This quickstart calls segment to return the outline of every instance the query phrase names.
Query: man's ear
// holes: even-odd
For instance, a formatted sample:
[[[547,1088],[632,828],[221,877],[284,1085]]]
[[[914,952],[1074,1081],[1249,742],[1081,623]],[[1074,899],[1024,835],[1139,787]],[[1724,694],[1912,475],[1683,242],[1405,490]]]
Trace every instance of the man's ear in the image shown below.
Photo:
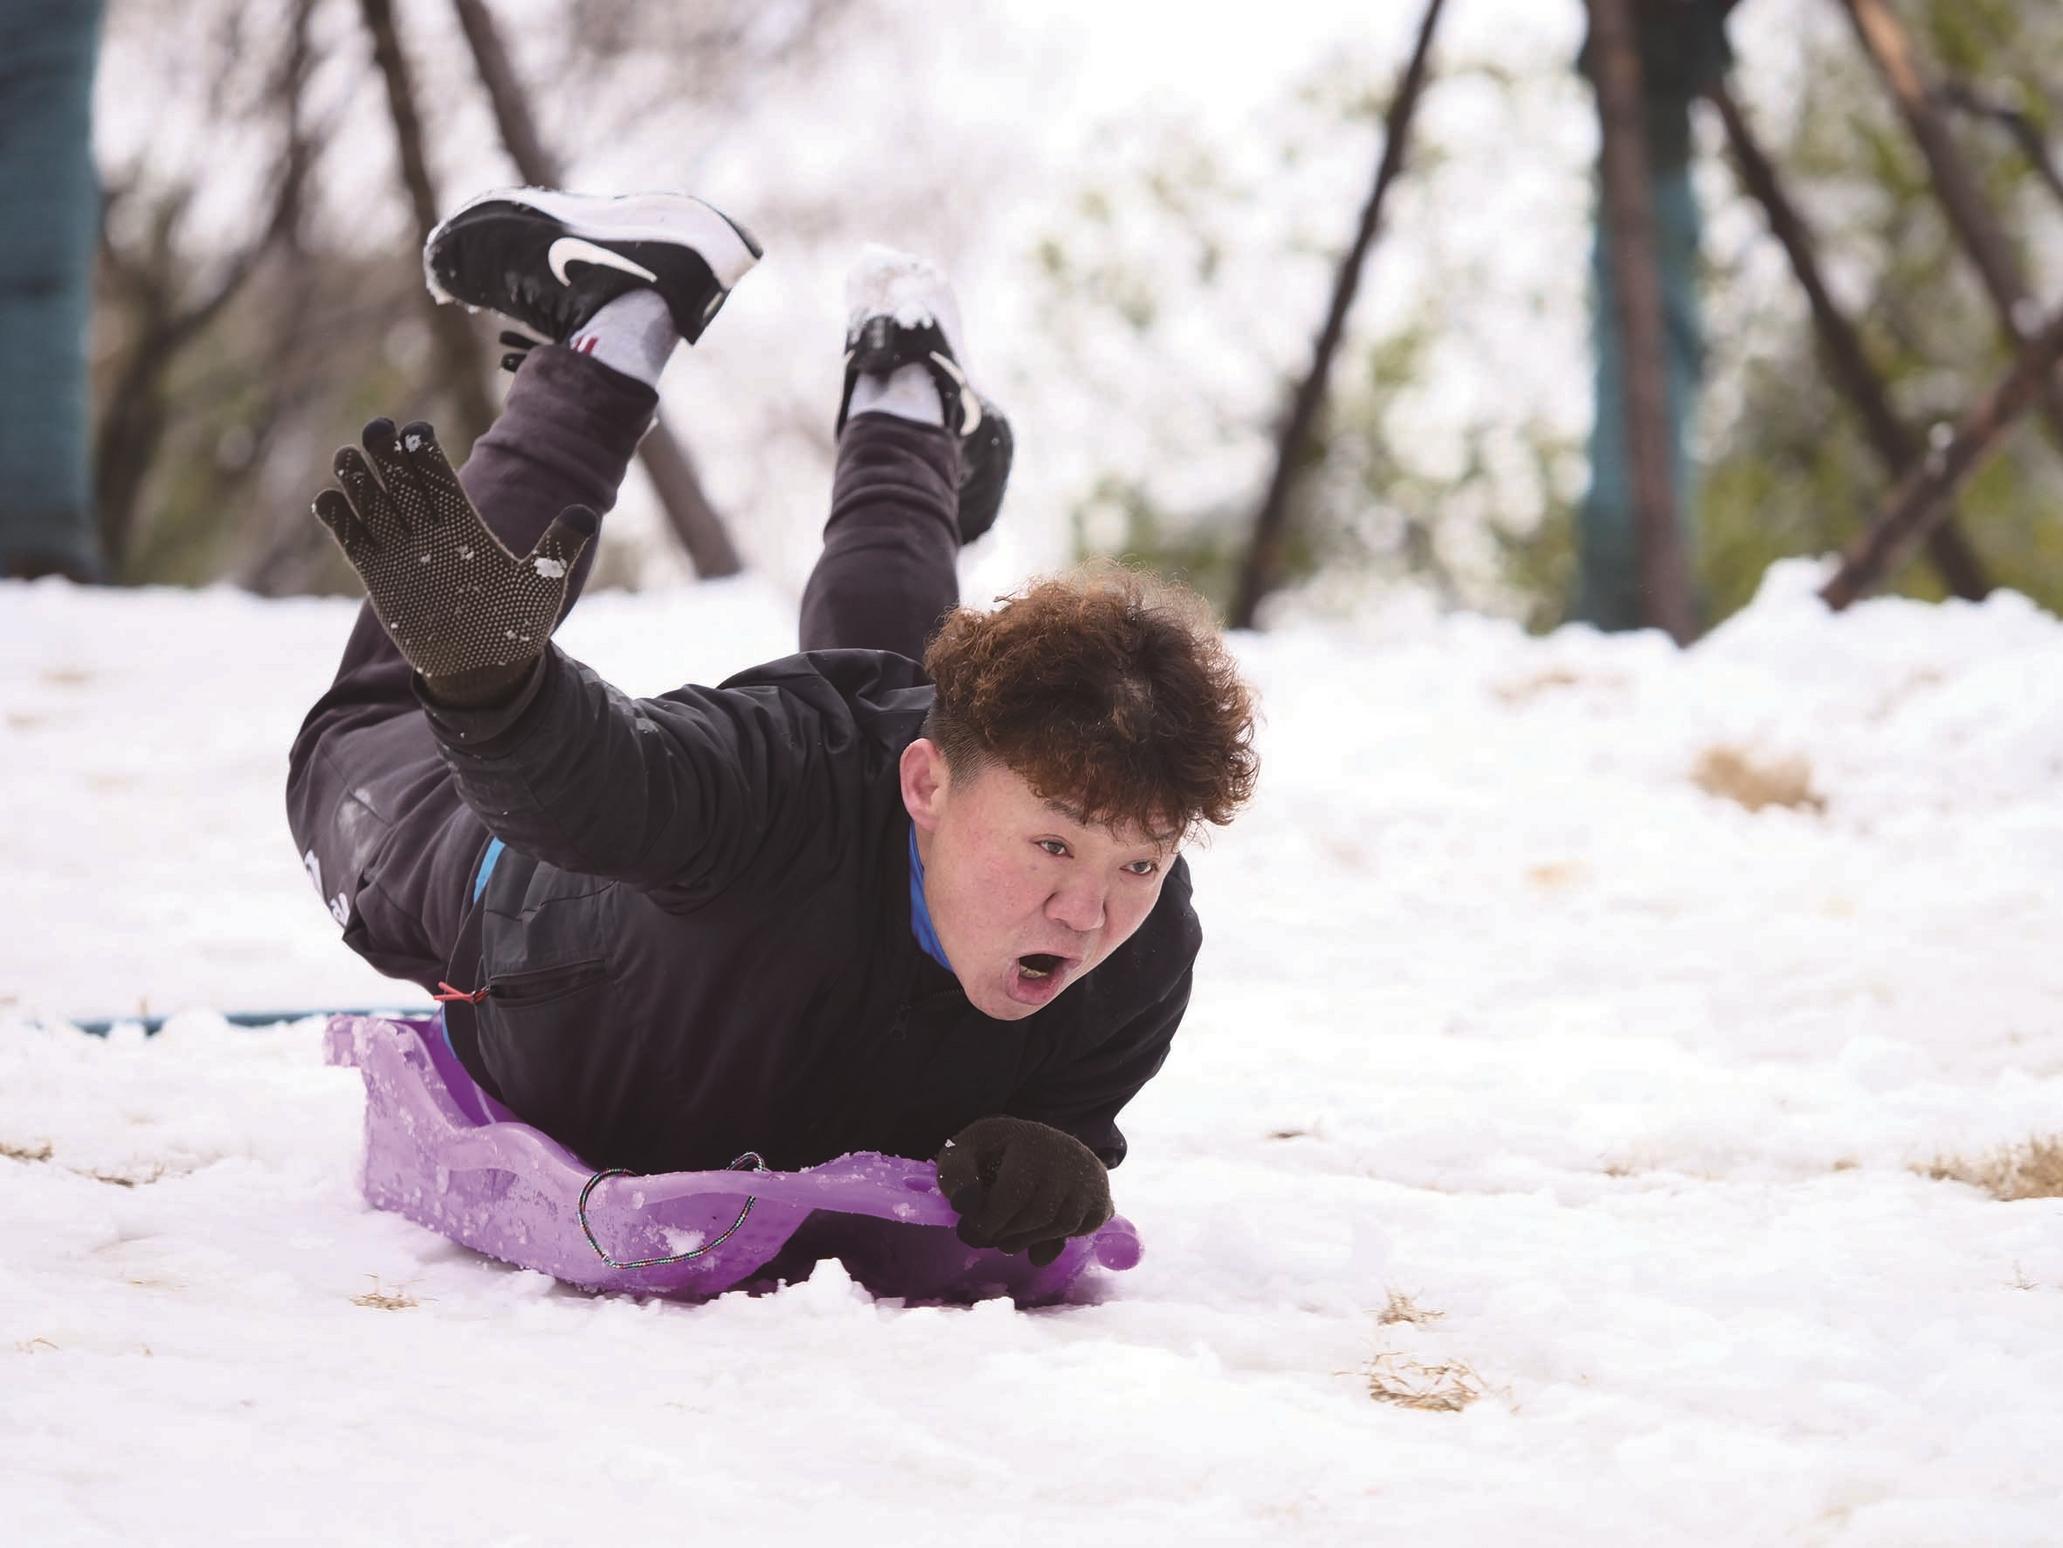
[[[932,832],[939,824],[951,779],[942,751],[930,740],[920,737],[907,745],[900,757],[900,784],[905,807],[913,822],[921,831]]]

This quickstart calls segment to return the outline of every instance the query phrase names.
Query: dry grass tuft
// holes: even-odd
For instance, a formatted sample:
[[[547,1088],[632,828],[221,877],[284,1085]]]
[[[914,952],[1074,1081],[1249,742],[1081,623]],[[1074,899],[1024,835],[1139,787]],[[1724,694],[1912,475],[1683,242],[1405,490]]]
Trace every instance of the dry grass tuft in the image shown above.
[[[165,1163],[154,1163],[141,1170],[121,1172],[75,1167],[65,1168],[74,1174],[117,1187],[132,1188],[158,1182],[169,1175],[184,1175],[183,1171],[176,1174]],[[29,1163],[49,1162],[54,1158],[54,1147],[48,1140],[32,1144],[23,1144],[0,1141],[0,1158]]]
[[[1577,673],[1565,667],[1553,667],[1526,677],[1493,684],[1491,691],[1503,704],[1514,705],[1524,703],[1553,690],[1575,686],[1583,680]]]
[[[1387,1295],[1387,1303],[1376,1319],[1381,1326],[1399,1324],[1426,1325],[1444,1318],[1445,1312],[1421,1308],[1412,1296],[1391,1289]]]
[[[1804,759],[1795,757],[1771,762],[1760,762],[1739,748],[1716,746],[1706,749],[1692,770],[1692,781],[1709,795],[1733,801],[1752,812],[1771,806],[1816,812],[1825,810],[1826,800],[1812,788],[1810,768]]]
[[[1581,861],[1552,861],[1534,865],[1528,868],[1525,878],[1535,887],[1549,891],[1563,889],[1587,880],[1591,869]]]
[[[157,1163],[140,1172],[132,1173],[107,1171],[96,1169],[81,1170],[77,1174],[108,1185],[130,1189],[159,1182],[172,1173],[163,1163]]]
[[[1423,1411],[1459,1412],[1486,1394],[1481,1379],[1469,1365],[1459,1362],[1420,1363],[1391,1351],[1376,1355],[1367,1372],[1369,1394],[1378,1401]]]
[[[2063,1196],[2063,1136],[2033,1138],[2021,1145],[2007,1147],[1975,1160],[1945,1156],[1918,1170],[1932,1179],[1960,1182],[1983,1190],[2002,1202]]]
[[[367,1276],[373,1279],[373,1289],[352,1297],[352,1304],[367,1308],[394,1311],[416,1308],[421,1304],[417,1299],[400,1290],[390,1292],[382,1289],[377,1276]]]

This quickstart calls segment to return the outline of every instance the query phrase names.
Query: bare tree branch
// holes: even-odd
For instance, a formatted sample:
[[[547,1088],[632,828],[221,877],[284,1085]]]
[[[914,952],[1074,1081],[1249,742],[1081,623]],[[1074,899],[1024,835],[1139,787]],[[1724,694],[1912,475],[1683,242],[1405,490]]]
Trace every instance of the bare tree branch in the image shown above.
[[[1234,628],[1252,628],[1261,601],[1280,581],[1289,499],[1314,424],[1326,392],[1332,362],[1342,339],[1366,259],[1377,233],[1388,193],[1403,167],[1412,119],[1429,74],[1429,57],[1445,0],[1429,0],[1413,49],[1386,114],[1384,141],[1373,183],[1354,236],[1339,264],[1327,313],[1315,342],[1310,367],[1298,386],[1280,431],[1274,473],[1256,518],[1227,622]]]
[[[1835,301],[1821,271],[1814,242],[1804,220],[1788,196],[1776,167],[1758,142],[1727,85],[1719,81],[1707,92],[1720,113],[1736,169],[1747,192],[1761,205],[1806,297],[1821,348],[1834,382],[1861,420],[1866,436],[1894,480],[1903,476],[1922,455],[1921,439],[1897,416],[1884,383],[1870,361],[1858,330]],[[1980,559],[1955,525],[1951,510],[1927,536],[1928,554],[1952,593],[1970,600],[1982,599],[1992,589]]]
[[[398,34],[392,0],[360,0],[360,11],[387,94],[401,176],[415,221],[418,244],[426,242],[438,219],[438,204],[424,147],[424,137],[411,74]],[[495,412],[483,379],[479,345],[459,308],[437,305],[425,292],[423,304],[435,347],[436,371],[450,409],[461,423],[446,427],[445,444],[468,445],[490,426]]]
[[[1877,585],[1906,557],[1914,543],[1944,517],[1954,494],[1989,456],[2001,436],[2038,398],[2063,358],[2063,314],[2059,314],[2021,349],[2007,377],[1968,414],[1950,438],[1903,479],[1874,523],[1845,553],[1838,572],[1822,589],[1821,596],[1833,609],[1842,609]]]
[[[743,566],[720,515],[706,493],[691,454],[657,417],[638,451],[671,529],[700,576],[714,578],[739,573]],[[526,183],[555,187],[564,179],[561,164],[542,141],[522,87],[485,0],[453,0],[456,12],[490,101],[504,145]]]
[[[1925,85],[1907,32],[1883,0],[1842,0],[1865,50],[1886,83],[1926,163],[1946,215],[1991,300],[2002,333],[2017,349],[2027,344],[2039,320],[2006,232],[1985,202],[1977,182],[1963,160]],[[2043,410],[2058,444],[2063,444],[2063,381],[2052,379],[2036,383]]]
[[[172,190],[154,211],[143,263],[117,250],[103,220],[100,250],[110,278],[130,299],[138,315],[126,360],[102,401],[94,459],[103,541],[111,568],[118,574],[135,538],[140,496],[166,429],[165,383],[179,353],[203,332],[242,291],[266,256],[301,225],[308,177],[328,137],[307,127],[301,102],[313,59],[310,25],[315,0],[296,0],[280,63],[267,87],[266,98],[278,108],[285,122],[279,168],[267,200],[268,217],[257,238],[233,256],[203,296],[183,302],[177,288],[184,269],[177,256],[177,232],[195,191],[191,182]],[[129,193],[116,183],[108,196],[110,210]]]
[[[2016,144],[2039,177],[2059,200],[2063,200],[2063,171],[2052,154],[2039,126],[2029,114],[1965,81],[1949,81],[1936,91],[1937,98],[1943,105],[1964,114],[1993,122],[2001,126]]]
[[[544,145],[512,61],[485,0],[454,0],[455,10],[489,99],[504,146],[524,180],[532,185],[554,187],[563,183],[563,165]]]

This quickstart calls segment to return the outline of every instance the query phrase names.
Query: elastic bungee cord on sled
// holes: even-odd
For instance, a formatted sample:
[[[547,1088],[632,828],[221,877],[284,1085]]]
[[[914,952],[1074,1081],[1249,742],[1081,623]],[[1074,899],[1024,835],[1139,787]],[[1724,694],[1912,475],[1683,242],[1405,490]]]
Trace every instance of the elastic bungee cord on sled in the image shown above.
[[[594,1231],[588,1216],[588,1200],[600,1182],[612,1177],[636,1176],[626,1168],[610,1168],[595,1173],[582,1188],[576,1207],[579,1223],[589,1243],[603,1262],[613,1269],[625,1270],[647,1268],[690,1261],[716,1249],[743,1227],[757,1202],[756,1197],[748,1195],[735,1221],[717,1237],[692,1249],[677,1254],[624,1261],[614,1258],[603,1248]],[[770,1169],[756,1152],[748,1152],[731,1162],[727,1170],[764,1172]]]

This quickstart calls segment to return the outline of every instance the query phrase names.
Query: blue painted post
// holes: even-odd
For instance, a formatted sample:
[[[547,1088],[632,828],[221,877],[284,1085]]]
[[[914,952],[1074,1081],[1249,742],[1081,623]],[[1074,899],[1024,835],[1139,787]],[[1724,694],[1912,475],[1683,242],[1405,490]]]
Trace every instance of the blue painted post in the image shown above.
[[[1734,0],[1639,0],[1632,8],[1641,69],[1642,125],[1662,301],[1671,484],[1683,551],[1695,554],[1696,465],[1690,447],[1703,370],[1704,340],[1698,281],[1702,222],[1690,179],[1690,102],[1723,73],[1729,59],[1723,21]],[[1600,194],[1591,260],[1595,410],[1589,442],[1591,482],[1578,512],[1576,589],[1571,616],[1608,630],[1629,630],[1649,623],[1642,606],[1641,548],[1627,422],[1625,356],[1610,258],[1605,202]],[[1587,43],[1579,65],[1595,80],[1593,46]]]
[[[101,0],[8,0],[0,9],[0,576],[65,574],[79,580],[99,579],[104,569],[91,488],[88,434],[87,332],[100,200],[91,147],[91,100],[102,12]]]

